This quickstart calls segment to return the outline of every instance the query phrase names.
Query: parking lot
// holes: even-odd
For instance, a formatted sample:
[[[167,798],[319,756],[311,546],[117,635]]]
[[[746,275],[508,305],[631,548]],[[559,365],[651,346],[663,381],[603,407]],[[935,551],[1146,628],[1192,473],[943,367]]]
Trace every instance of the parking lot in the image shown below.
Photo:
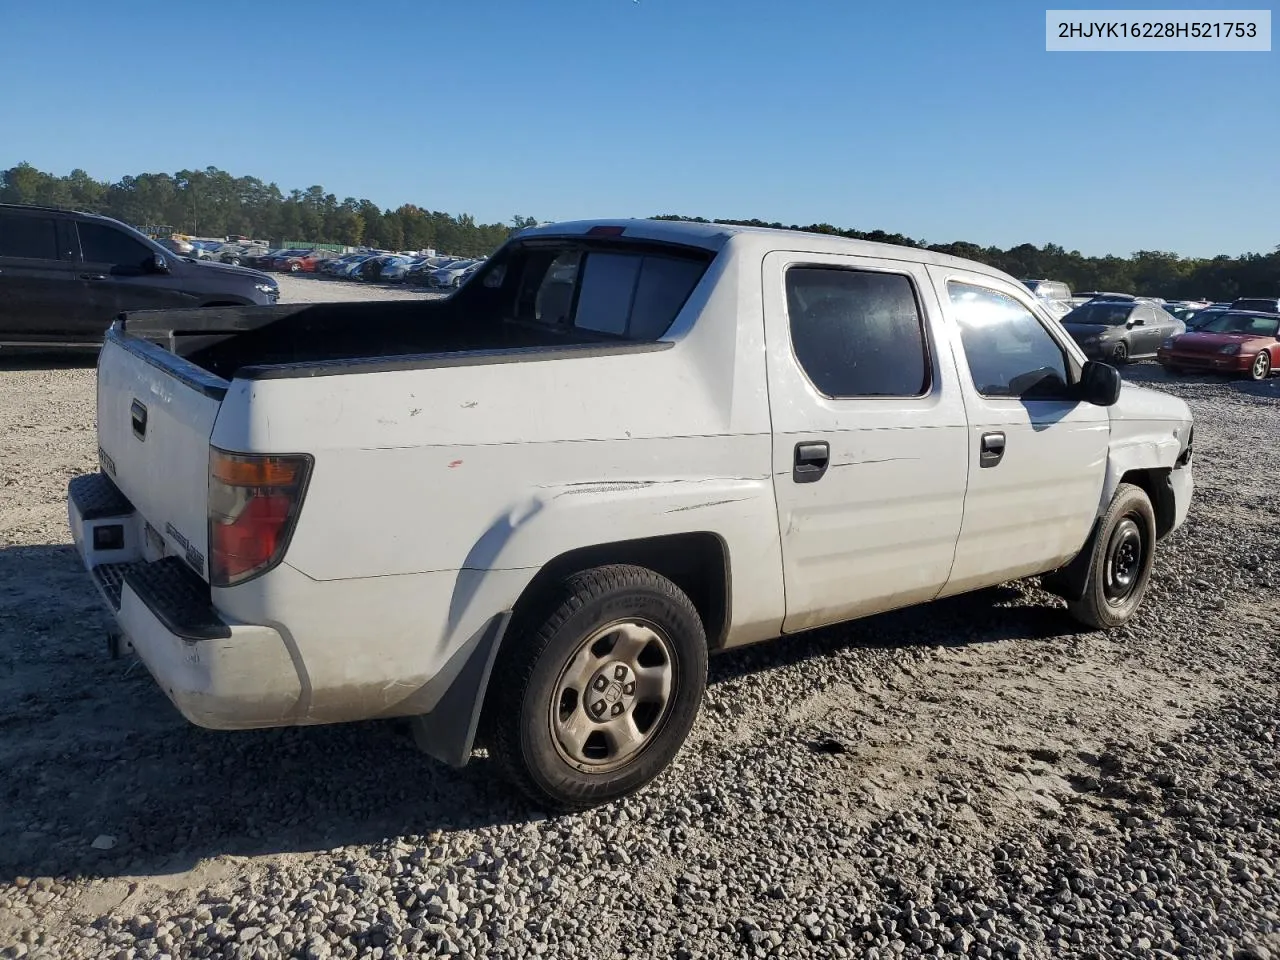
[[[715,658],[702,714],[673,768],[639,796],[584,814],[551,819],[527,807],[478,757],[462,772],[433,763],[394,722],[234,733],[203,731],[184,722],[140,665],[106,658],[107,617],[69,545],[64,496],[69,477],[96,469],[93,358],[0,356],[0,909],[0,956],[138,957],[413,956],[896,957],[900,955],[1280,957],[1280,641],[1280,379],[1258,384],[1195,376],[1172,380],[1154,362],[1126,366],[1125,379],[1183,396],[1196,414],[1196,495],[1187,524],[1164,545],[1144,608],[1132,624],[1110,634],[1080,632],[1050,596],[1025,582]],[[426,292],[281,276],[282,301],[437,296]]]

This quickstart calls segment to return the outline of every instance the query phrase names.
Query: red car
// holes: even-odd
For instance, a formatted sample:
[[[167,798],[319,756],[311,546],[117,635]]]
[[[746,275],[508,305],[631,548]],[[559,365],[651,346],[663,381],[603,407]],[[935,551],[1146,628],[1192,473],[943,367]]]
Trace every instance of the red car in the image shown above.
[[[1280,362],[1280,315],[1256,312],[1230,310],[1222,313],[1197,330],[1167,338],[1157,352],[1157,361],[1173,374],[1193,369],[1228,374],[1244,374],[1254,381],[1265,380]]]
[[[319,264],[325,257],[315,252],[309,252],[277,259],[273,264],[273,268],[280,271],[293,273],[304,272],[316,272]]]

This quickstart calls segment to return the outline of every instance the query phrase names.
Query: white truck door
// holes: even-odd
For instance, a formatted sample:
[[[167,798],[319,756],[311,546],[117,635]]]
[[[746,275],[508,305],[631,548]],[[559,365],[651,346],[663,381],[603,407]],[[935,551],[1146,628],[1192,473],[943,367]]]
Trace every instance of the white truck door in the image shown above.
[[[1028,292],[1000,279],[932,265],[928,269],[951,328],[970,426],[968,447],[969,481],[955,563],[944,596],[1047,571],[1073,557],[1086,540],[1094,521],[1105,477],[1110,425],[1108,410],[1071,398],[1069,387],[1071,376],[1065,335],[1034,312]]]
[[[939,306],[923,266],[905,261],[778,251],[766,255],[763,272],[768,385],[772,419],[774,480],[779,516],[786,597],[785,632],[802,630],[933,599],[947,581],[961,524],[968,458],[967,426],[952,348],[937,338]]]

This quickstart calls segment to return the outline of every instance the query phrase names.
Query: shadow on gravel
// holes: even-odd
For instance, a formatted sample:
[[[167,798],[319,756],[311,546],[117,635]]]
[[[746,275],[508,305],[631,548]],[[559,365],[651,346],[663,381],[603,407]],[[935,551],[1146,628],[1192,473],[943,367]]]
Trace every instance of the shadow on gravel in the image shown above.
[[[719,654],[711,660],[709,683],[714,684],[841,650],[874,649],[896,649],[921,645],[955,647],[1011,640],[1026,642],[1056,641],[1085,632],[1060,606],[1026,605],[1027,595],[1014,585],[1005,585],[847,623],[799,634],[774,642]]]
[[[0,863],[0,884],[20,875],[168,875],[190,870],[202,857],[309,852],[403,836],[529,820],[534,815],[478,755],[464,771],[449,769],[417,751],[401,724],[392,721],[260,731],[220,732],[193,727],[176,712],[139,661],[107,659],[104,634],[110,622],[69,545],[0,548]]]
[[[0,771],[0,883],[21,875],[117,876],[182,874],[204,857],[301,853],[433,832],[527,821],[535,815],[479,755],[464,771],[448,769],[418,752],[396,721],[259,731],[217,732],[193,727],[177,713],[138,661],[107,659],[104,638],[109,621],[69,545],[0,548]],[[714,658],[712,682],[841,649],[992,642],[1003,639],[1049,640],[1074,629],[1060,609],[1026,605],[1027,596],[1015,588],[998,588]]]

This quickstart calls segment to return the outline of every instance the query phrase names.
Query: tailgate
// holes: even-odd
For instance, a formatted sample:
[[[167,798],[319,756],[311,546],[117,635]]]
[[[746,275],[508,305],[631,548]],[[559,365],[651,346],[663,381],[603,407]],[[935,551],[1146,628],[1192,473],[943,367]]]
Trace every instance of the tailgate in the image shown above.
[[[99,358],[97,386],[97,429],[101,466],[151,528],[147,533],[153,551],[163,539],[163,553],[181,557],[206,580],[209,439],[228,383],[151,342],[128,336],[114,326],[108,333]]]

